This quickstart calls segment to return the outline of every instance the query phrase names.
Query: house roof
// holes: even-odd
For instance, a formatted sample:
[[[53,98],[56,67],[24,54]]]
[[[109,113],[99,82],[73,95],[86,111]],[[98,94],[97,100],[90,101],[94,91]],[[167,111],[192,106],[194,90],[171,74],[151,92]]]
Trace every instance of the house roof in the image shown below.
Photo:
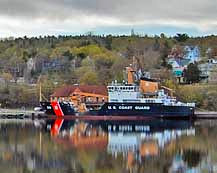
[[[76,89],[78,89],[82,92],[87,93],[103,95],[107,96],[108,95],[107,91],[107,87],[102,85],[75,85],[69,86],[71,85],[66,85],[64,86],[59,88],[55,90],[53,94],[50,96],[57,97],[67,97],[71,95]]]
[[[180,61],[180,65],[183,66],[188,65],[189,64],[191,60],[187,59],[183,59]]]
[[[142,80],[152,82],[159,82],[155,79],[145,77],[141,77],[140,80]]]
[[[176,64],[180,66],[181,67],[183,67],[189,64],[191,60],[189,59],[172,59],[172,61],[171,59],[169,63],[172,64],[176,62]]]

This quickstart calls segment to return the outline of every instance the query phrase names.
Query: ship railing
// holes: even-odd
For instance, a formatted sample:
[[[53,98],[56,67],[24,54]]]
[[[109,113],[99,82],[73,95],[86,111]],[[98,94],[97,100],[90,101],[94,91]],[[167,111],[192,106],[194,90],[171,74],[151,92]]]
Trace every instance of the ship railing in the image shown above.
[[[142,103],[163,103],[163,100],[158,98],[144,98],[140,99]]]
[[[195,107],[197,105],[194,103],[186,103],[187,106],[191,107]]]
[[[173,104],[175,105],[173,106],[182,106],[195,107],[195,103],[188,103],[178,102]]]
[[[123,99],[123,102],[129,102],[129,103],[133,102],[140,103],[142,101],[139,99]]]
[[[138,86],[135,84],[131,84],[118,82],[111,82],[113,83],[108,83],[107,87],[108,86]]]

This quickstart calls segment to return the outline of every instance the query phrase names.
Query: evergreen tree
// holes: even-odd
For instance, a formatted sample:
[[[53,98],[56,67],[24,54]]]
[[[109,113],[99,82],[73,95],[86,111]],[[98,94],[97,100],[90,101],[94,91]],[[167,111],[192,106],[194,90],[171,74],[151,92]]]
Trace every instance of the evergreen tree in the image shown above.
[[[189,37],[186,33],[182,34],[181,33],[177,33],[175,37],[174,35],[174,39],[178,41],[179,42],[184,42],[188,40],[189,38]]]
[[[200,78],[200,71],[197,64],[195,63],[190,63],[187,67],[187,69],[183,71],[184,75],[183,73],[186,82],[190,84],[191,83],[195,83],[199,82]]]
[[[112,50],[112,37],[113,36],[109,35],[105,38],[105,46],[108,50]]]

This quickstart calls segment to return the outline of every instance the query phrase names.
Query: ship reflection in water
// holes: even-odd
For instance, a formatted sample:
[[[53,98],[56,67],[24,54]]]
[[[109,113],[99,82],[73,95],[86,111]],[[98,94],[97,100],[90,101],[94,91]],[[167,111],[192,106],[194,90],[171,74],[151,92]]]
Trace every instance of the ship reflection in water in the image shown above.
[[[53,123],[49,122],[47,126],[50,131],[54,141],[62,145],[82,150],[86,150],[86,152],[90,152],[94,150],[106,152],[109,155],[104,158],[98,158],[103,160],[107,157],[118,162],[121,161],[122,168],[131,172],[137,172],[141,170],[145,170],[149,163],[154,164],[149,169],[153,171],[155,169],[167,169],[168,172],[192,170],[188,166],[183,159],[185,151],[182,147],[179,148],[177,153],[172,157],[168,159],[166,155],[174,154],[176,143],[182,136],[186,138],[195,136],[195,129],[191,121],[185,121],[159,120],[159,119],[147,121],[122,121],[118,122],[112,121],[108,121],[78,122],[62,120],[57,119]],[[190,146],[189,150],[190,154],[199,153]],[[105,160],[105,166],[107,163],[112,165],[111,160]],[[161,162],[166,164],[159,165]],[[155,161],[156,165],[154,166]]]
[[[1,150],[0,161],[0,168],[4,172],[18,173],[29,172],[74,172],[78,173],[113,172],[117,173],[122,172],[152,172],[166,172],[170,173],[181,172],[215,172],[217,167],[217,149],[216,141],[217,123],[213,121],[194,122],[181,120],[177,121],[167,120],[131,121],[73,121],[59,119],[55,120],[20,122],[0,121],[1,134],[0,141]]]

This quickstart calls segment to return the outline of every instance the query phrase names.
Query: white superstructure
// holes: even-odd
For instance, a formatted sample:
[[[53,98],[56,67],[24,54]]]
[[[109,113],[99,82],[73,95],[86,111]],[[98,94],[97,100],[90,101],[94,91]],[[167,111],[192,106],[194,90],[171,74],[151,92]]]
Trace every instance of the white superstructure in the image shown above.
[[[195,103],[187,103],[179,102],[174,98],[171,97],[166,94],[165,93],[163,89],[162,90],[158,90],[158,92],[154,94],[154,97],[147,97],[141,93],[139,86],[138,86],[134,84],[133,85],[117,83],[118,82],[111,82],[113,83],[107,86],[108,92],[108,100],[109,102],[122,103],[157,103],[165,105],[176,106],[184,106],[195,107]]]

